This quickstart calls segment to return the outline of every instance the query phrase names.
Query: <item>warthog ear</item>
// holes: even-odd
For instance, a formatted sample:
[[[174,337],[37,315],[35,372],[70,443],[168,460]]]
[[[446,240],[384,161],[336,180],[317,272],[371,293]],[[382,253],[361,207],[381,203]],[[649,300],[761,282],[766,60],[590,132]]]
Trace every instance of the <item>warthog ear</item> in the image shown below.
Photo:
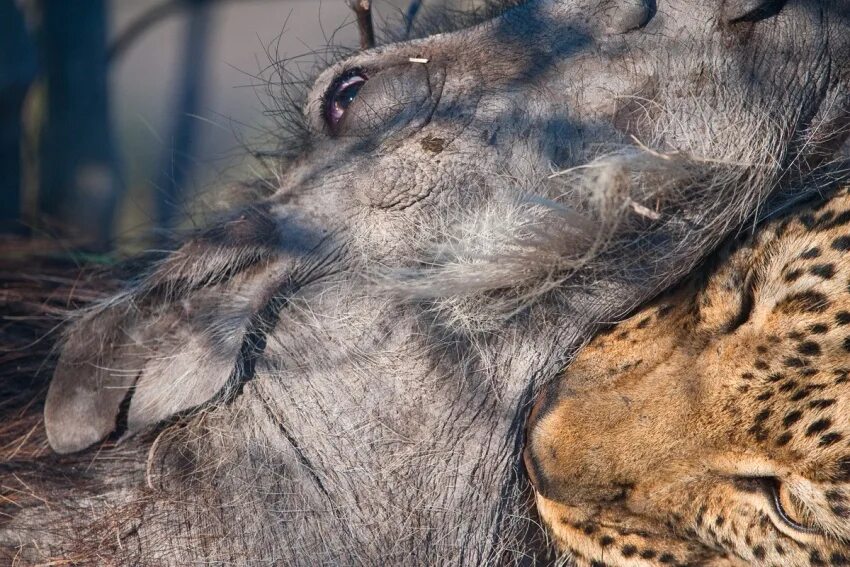
[[[60,454],[81,450],[112,433],[123,418],[122,405],[126,404],[126,432],[132,433],[213,399],[237,372],[241,351],[252,324],[275,291],[279,248],[274,241],[274,227],[262,210],[253,210],[195,238],[167,257],[138,286],[83,314],[69,329],[47,396],[45,411],[45,425],[50,446]]]

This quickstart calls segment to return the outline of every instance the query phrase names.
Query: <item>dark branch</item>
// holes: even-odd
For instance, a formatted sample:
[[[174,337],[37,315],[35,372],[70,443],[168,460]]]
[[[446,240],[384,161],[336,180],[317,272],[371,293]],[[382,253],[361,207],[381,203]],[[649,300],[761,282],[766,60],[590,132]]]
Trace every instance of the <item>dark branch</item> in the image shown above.
[[[371,8],[371,0],[349,0],[349,3],[356,15],[359,32],[361,49],[368,49],[375,46],[375,39]]]
[[[199,3],[211,4],[223,0],[166,0],[154,6],[130,23],[118,36],[108,48],[107,57],[110,62],[118,58],[140,37],[159,23],[177,13],[192,8]]]
[[[411,0],[405,15],[405,38],[409,38],[413,27],[414,21],[422,6],[422,0]]]
[[[112,43],[108,48],[107,57],[110,62],[121,56],[127,49],[131,45],[142,35],[161,21],[182,10],[186,7],[187,3],[185,0],[168,0],[151,8],[129,24],[126,28]]]
[[[20,232],[23,227],[21,223],[22,167],[22,138],[23,134],[22,109],[30,84],[34,79],[37,71],[36,50],[27,30],[22,14],[13,0],[0,0],[0,122],[3,126],[0,130],[0,232]]]

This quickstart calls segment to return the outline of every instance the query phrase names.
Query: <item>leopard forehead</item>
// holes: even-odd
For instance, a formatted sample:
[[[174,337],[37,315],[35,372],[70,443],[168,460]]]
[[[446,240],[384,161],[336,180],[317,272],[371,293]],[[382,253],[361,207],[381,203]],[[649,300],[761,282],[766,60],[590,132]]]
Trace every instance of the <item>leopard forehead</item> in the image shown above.
[[[621,566],[642,565],[850,565],[850,386],[850,190],[844,189],[817,203],[808,204],[727,245],[677,289],[662,296],[590,342],[561,377],[541,394],[530,418],[525,462],[537,491],[538,509],[558,546],[580,564]]]

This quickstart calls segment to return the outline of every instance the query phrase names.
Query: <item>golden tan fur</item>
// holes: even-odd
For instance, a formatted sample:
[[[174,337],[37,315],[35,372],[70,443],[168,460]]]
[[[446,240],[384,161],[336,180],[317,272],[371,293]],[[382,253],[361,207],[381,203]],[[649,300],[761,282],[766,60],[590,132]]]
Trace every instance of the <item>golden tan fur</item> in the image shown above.
[[[684,565],[737,566],[805,566],[850,565],[850,190],[844,189],[822,203],[804,206],[721,251],[702,271],[674,292],[661,297],[585,347],[559,381],[541,394],[529,420],[526,466],[537,489],[537,507],[556,545],[580,565],[641,566]]]

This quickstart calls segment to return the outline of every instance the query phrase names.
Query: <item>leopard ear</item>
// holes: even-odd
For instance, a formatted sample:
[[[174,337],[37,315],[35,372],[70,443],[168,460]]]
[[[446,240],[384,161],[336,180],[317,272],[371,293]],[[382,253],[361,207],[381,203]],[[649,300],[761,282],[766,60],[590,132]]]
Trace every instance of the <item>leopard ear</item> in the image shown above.
[[[126,432],[133,433],[178,413],[212,400],[239,368],[241,353],[252,329],[277,287],[276,279],[282,272],[280,250],[270,239],[260,246],[256,238],[262,235],[253,219],[250,245],[233,235],[200,235],[169,256],[140,285],[83,314],[66,334],[63,347],[47,396],[44,415],[49,444],[59,454],[81,450],[115,432],[122,403],[128,402]]]

